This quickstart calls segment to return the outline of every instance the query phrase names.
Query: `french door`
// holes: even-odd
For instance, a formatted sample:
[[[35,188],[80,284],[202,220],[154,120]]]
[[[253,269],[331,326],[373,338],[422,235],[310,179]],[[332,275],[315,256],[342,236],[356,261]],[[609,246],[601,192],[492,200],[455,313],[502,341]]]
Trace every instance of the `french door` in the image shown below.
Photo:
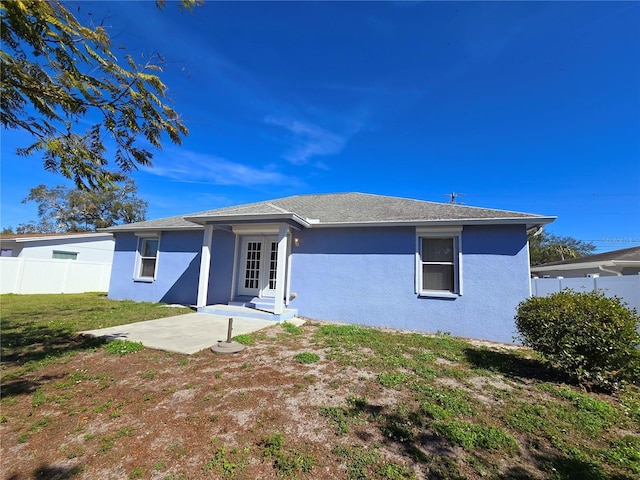
[[[275,297],[277,265],[278,238],[273,236],[246,236],[242,238],[239,267],[239,275],[238,294],[243,295],[261,297]]]

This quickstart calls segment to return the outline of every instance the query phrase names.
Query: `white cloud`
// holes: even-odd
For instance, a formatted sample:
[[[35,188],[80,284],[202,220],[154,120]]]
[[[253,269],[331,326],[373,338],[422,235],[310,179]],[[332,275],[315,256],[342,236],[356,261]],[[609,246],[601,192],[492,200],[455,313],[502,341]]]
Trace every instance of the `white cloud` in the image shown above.
[[[312,157],[316,156],[337,154],[341,152],[345,145],[350,135],[340,135],[327,130],[312,124],[288,118],[271,116],[267,116],[264,123],[284,128],[292,135],[284,141],[290,146],[290,150],[283,157],[293,164],[298,165],[306,164]]]
[[[164,154],[162,159],[156,157],[153,167],[143,169],[148,173],[186,183],[200,183],[231,186],[235,185],[246,186],[273,185],[296,185],[300,182],[293,177],[289,177],[277,171],[272,167],[258,168],[245,164],[237,163],[217,156],[188,151],[178,150],[170,157]]]

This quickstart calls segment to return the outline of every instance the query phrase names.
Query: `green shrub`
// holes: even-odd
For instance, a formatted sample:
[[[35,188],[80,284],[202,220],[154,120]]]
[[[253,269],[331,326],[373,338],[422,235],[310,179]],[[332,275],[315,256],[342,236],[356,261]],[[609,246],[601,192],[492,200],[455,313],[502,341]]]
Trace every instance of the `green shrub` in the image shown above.
[[[581,382],[609,390],[616,390],[627,381],[636,382],[640,376],[640,335],[637,330],[640,325],[640,318],[634,308],[630,310],[618,297],[608,298],[601,291],[580,293],[566,289],[545,297],[533,297],[520,303],[515,320],[519,335],[524,345],[533,348],[550,364]]]

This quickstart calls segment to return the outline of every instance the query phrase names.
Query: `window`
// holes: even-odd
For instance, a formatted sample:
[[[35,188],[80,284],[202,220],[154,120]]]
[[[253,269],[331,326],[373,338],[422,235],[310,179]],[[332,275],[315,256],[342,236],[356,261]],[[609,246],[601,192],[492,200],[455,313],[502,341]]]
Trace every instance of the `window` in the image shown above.
[[[4,248],[0,250],[0,256],[5,257],[12,257],[13,255],[13,249],[8,248]]]
[[[156,273],[158,251],[159,239],[158,237],[144,237],[139,239],[138,259],[135,276],[137,279],[148,280],[154,280]]]
[[[460,242],[460,231],[450,232],[426,231],[418,232],[416,280],[416,292],[425,296],[456,296],[462,294],[461,281]]]
[[[73,260],[77,260],[78,253],[76,252],[62,251],[58,251],[54,250],[52,253],[52,258],[55,259]]]

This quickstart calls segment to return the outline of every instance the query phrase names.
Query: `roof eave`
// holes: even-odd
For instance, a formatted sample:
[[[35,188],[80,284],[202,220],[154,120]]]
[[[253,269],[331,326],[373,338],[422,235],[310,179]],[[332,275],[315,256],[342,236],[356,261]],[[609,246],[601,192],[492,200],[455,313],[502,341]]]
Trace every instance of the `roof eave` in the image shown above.
[[[311,223],[305,219],[294,213],[271,213],[267,214],[245,214],[223,215],[205,215],[185,216],[184,219],[199,225],[206,225],[207,223],[228,224],[252,222],[259,223],[267,223],[280,222],[290,220],[304,227],[310,227]]]
[[[487,218],[465,219],[448,219],[426,220],[383,221],[357,222],[330,222],[332,223],[312,222],[309,226],[313,228],[345,228],[368,227],[402,227],[425,226],[470,225],[526,225],[527,229],[546,225],[554,221],[557,217],[510,217],[506,218]]]
[[[195,230],[202,230],[203,226],[198,224],[178,226],[135,226],[135,223],[130,226],[123,226],[122,228],[116,227],[110,227],[103,229],[98,230],[113,233],[126,233],[152,231],[172,231]]]
[[[96,233],[92,232],[90,233],[79,233],[76,235],[55,235],[47,236],[25,237],[17,237],[4,239],[0,239],[4,243],[24,243],[33,242],[50,241],[70,239],[89,238],[95,238],[100,237],[107,238],[112,237],[112,234],[108,232],[100,232]]]

